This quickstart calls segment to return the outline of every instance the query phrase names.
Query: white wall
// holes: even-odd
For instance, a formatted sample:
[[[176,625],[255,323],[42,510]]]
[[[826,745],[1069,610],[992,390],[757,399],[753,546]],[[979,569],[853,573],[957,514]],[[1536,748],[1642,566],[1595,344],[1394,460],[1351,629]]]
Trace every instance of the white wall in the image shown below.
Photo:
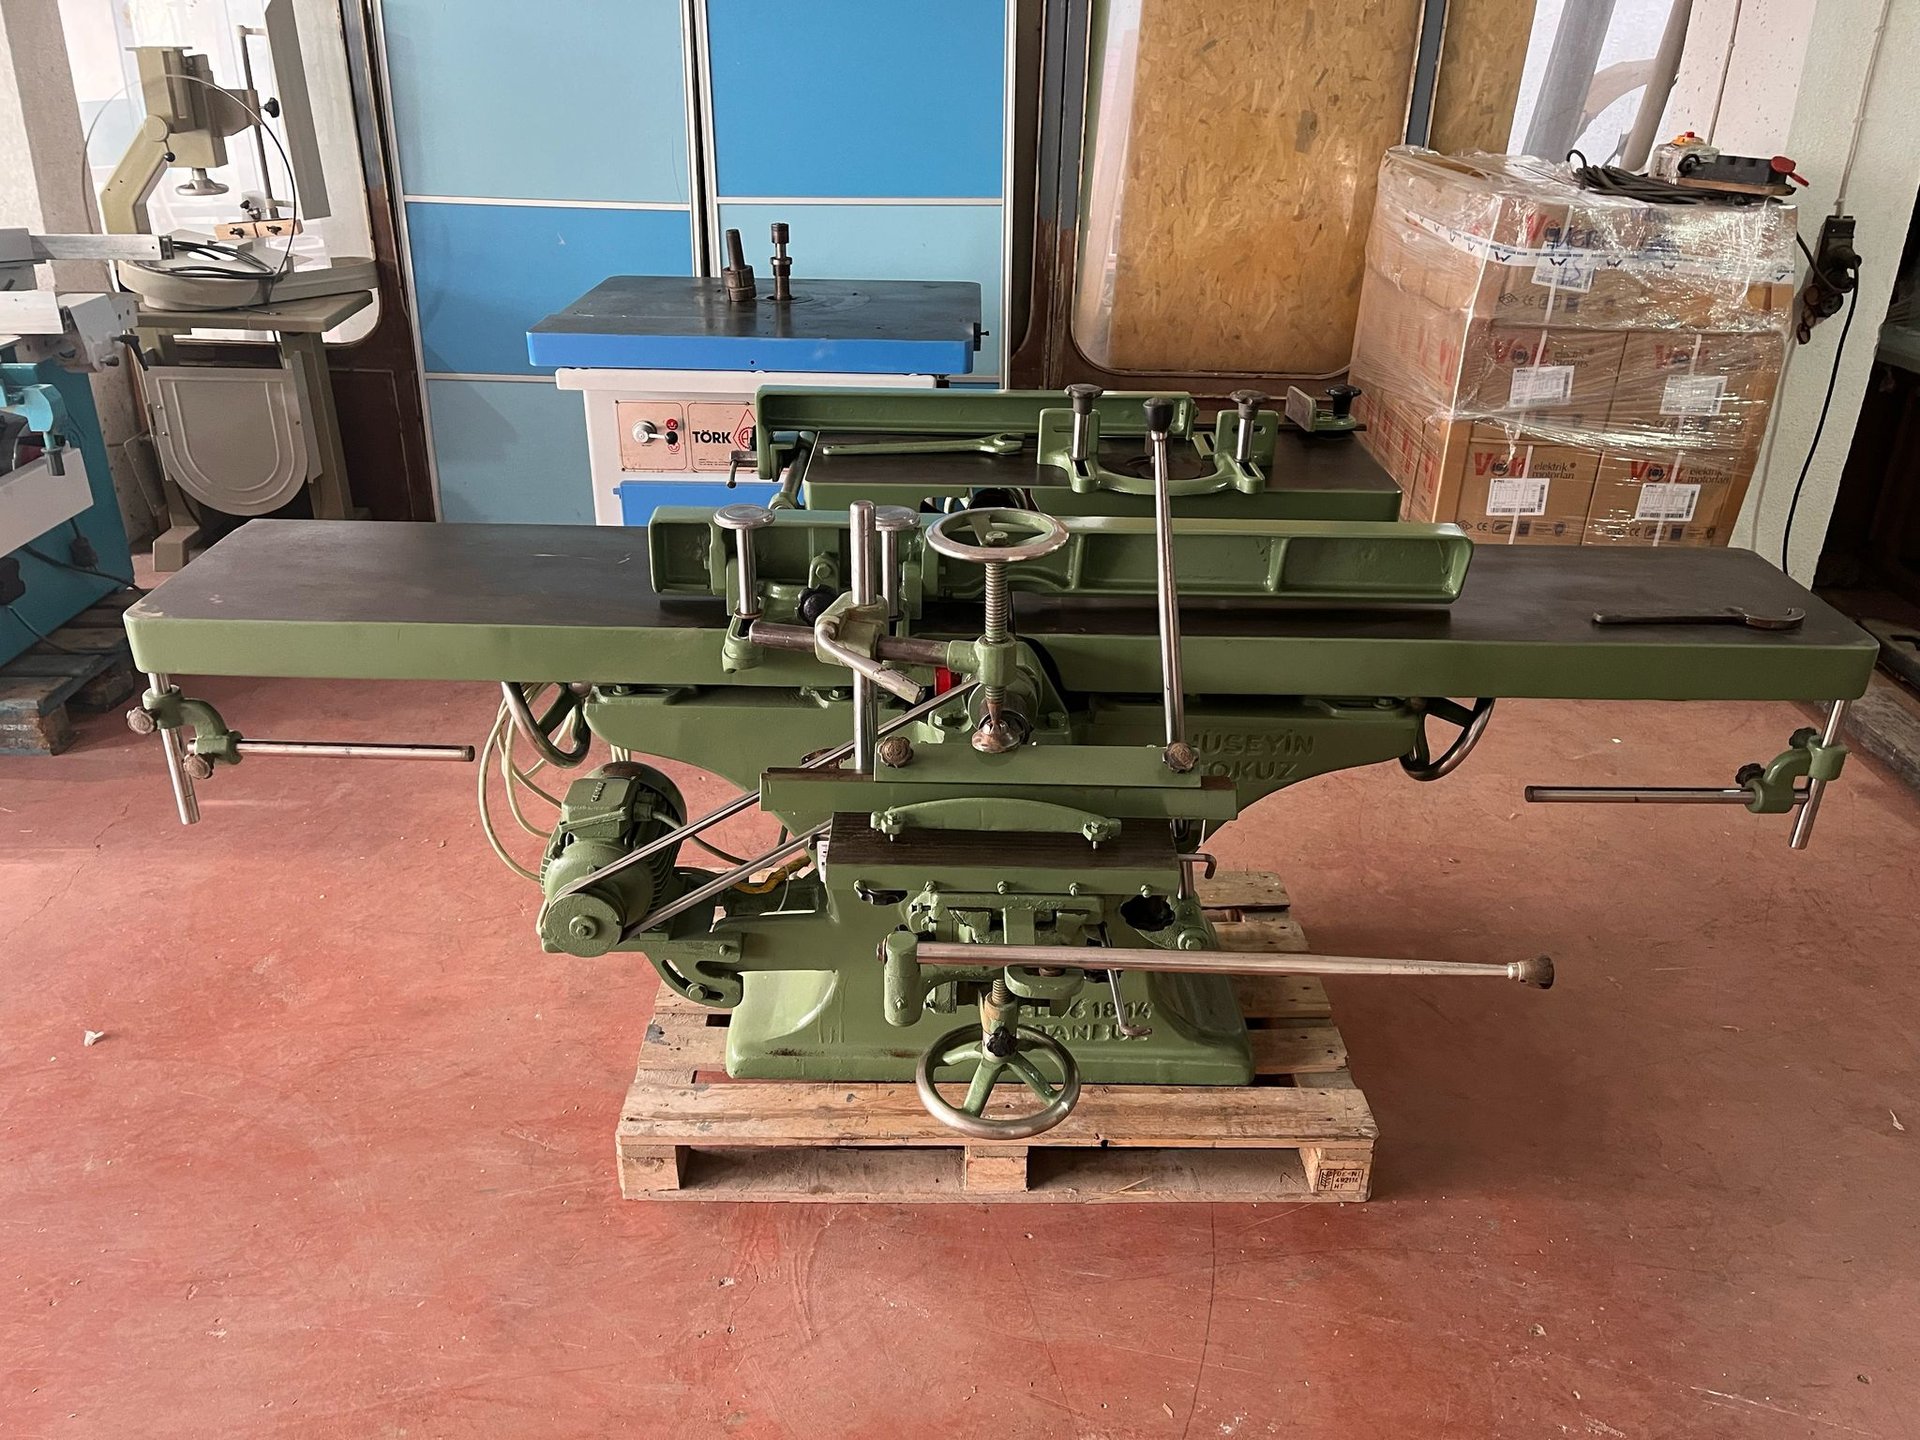
[[[1812,245],[1824,215],[1832,212],[1856,115],[1864,116],[1845,207],[1858,219],[1856,246],[1865,258],[1854,319],[1821,443],[1807,478],[1794,525],[1788,570],[1804,582],[1812,578],[1870,374],[1878,329],[1886,314],[1898,263],[1920,188],[1920,93],[1912,75],[1920,52],[1920,3],[1892,0],[1878,63],[1867,86],[1873,38],[1884,0],[1779,0],[1760,8],[1777,27],[1771,39],[1789,39],[1797,22],[1805,39],[1804,66],[1793,88],[1792,120],[1779,151],[1792,156],[1812,184],[1801,196],[1801,233]],[[1833,363],[1843,316],[1817,327],[1810,345],[1793,349],[1780,395],[1772,434],[1733,540],[1776,560],[1796,478],[1805,459]],[[1756,153],[1772,153],[1764,142],[1769,88],[1781,83],[1771,76],[1768,85],[1730,83],[1722,118],[1723,146],[1751,137]]]
[[[1813,25],[1816,0],[1694,0],[1687,42],[1659,134],[1660,139],[1691,129],[1732,153],[1768,155],[1784,153]]]
[[[1870,93],[1862,93],[1883,0],[1694,0],[1686,49],[1658,136],[1694,129],[1732,153],[1791,155],[1812,184],[1800,197],[1800,231],[1811,246],[1834,203],[1856,113],[1865,115],[1846,206],[1858,221],[1857,245],[1866,259],[1856,313],[1826,426],[1795,516],[1790,569],[1802,581],[1811,579],[1847,455],[1920,182],[1920,86],[1911,78],[1920,54],[1920,2],[1894,0]],[[1785,519],[1825,392],[1843,316],[1816,328],[1812,342],[1791,352],[1769,441],[1732,540],[1778,562]],[[1616,11],[1603,61],[1652,51],[1667,6],[1624,0]],[[1561,0],[1541,0],[1529,70],[1542,66]],[[1630,123],[1635,93],[1611,129]],[[1523,86],[1521,127],[1531,92]]]

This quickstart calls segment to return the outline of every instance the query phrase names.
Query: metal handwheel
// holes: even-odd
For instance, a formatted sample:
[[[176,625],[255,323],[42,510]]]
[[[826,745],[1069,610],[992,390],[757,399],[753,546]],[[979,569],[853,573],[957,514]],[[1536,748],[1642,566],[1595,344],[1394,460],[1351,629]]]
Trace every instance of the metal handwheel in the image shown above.
[[[1080,1092],[1079,1070],[1073,1056],[1063,1045],[1041,1031],[1026,1026],[994,1032],[1008,1042],[1007,1054],[992,1054],[978,1024],[956,1028],[936,1040],[920,1058],[915,1075],[916,1090],[924,1106],[939,1122],[973,1139],[1010,1141],[1033,1137],[1060,1123],[1076,1106]],[[982,1113],[996,1083],[1009,1070],[1046,1103],[1039,1111],[1007,1119],[988,1119]],[[943,1098],[936,1089],[934,1074],[939,1067],[971,1061],[977,1062],[965,1100],[957,1107]],[[1030,1058],[1038,1052],[1052,1056],[1063,1076],[1056,1087]]]
[[[555,698],[537,719],[532,713],[529,692],[514,682],[502,682],[501,689],[515,727],[542,758],[552,765],[565,768],[577,765],[586,758],[592,743],[592,735],[584,715],[584,694],[565,684],[558,685]],[[555,738],[564,730],[569,742],[563,747]]]
[[[1483,697],[1476,700],[1470,708],[1450,699],[1431,698],[1415,702],[1421,712],[1414,748],[1399,759],[1403,769],[1415,780],[1431,781],[1443,778],[1459,766],[1479,741],[1489,722],[1495,703],[1495,698]],[[1432,757],[1426,734],[1427,716],[1435,716],[1458,727],[1461,732],[1437,759]]]
[[[1064,523],[1056,517],[1035,511],[1003,508],[968,509],[942,517],[926,530],[926,541],[936,552],[951,558],[983,564],[1014,563],[1039,558],[1063,546],[1070,536]]]

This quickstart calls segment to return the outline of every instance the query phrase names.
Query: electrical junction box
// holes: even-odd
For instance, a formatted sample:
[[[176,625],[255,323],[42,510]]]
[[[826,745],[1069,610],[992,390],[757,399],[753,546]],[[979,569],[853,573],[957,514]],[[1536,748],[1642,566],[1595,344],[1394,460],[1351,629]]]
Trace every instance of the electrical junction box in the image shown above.
[[[762,385],[932,388],[948,377],[969,375],[979,343],[980,289],[975,283],[935,281],[840,281],[793,279],[791,300],[775,300],[764,290],[753,300],[733,302],[719,279],[626,276],[612,278],[529,331],[529,357],[535,365],[554,366],[556,386],[583,396],[596,524],[645,524],[659,505],[765,503],[778,491],[777,481],[756,476],[753,398]]]

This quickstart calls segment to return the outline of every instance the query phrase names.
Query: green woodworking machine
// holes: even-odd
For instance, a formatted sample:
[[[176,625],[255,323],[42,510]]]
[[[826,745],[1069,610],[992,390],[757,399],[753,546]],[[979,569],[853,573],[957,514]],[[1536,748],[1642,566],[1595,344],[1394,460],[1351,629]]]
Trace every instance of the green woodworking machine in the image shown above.
[[[757,471],[781,486],[771,504],[660,510],[644,529],[254,521],[127,611],[133,653],[152,681],[132,722],[161,736],[183,821],[197,816],[195,783],[253,754],[314,753],[472,759],[471,747],[348,745],[249,739],[168,677],[209,674],[488,682],[503,693],[490,746],[530,745],[547,769],[584,766],[597,736],[615,755],[564,788],[538,870],[540,945],[578,957],[636,950],[675,994],[731,1013],[726,1063],[736,1077],[914,1081],[930,1112],[969,1138],[1021,1139],[1060,1122],[1084,1081],[1237,1086],[1252,1081],[1249,1040],[1231,988],[1235,974],[1500,976],[1546,987],[1547,958],[1471,963],[1223,950],[1195,894],[1209,836],[1264,797],[1328,772],[1381,763],[1434,782],[1462,764],[1504,697],[1830,702],[1825,728],[1796,732],[1779,755],[1707,788],[1536,787],[1533,801],[1718,803],[1786,817],[1798,848],[1846,754],[1838,736],[1846,701],[1863,692],[1876,654],[1872,639],[1752,553],[1728,550],[1480,547],[1453,526],[1400,523],[1398,492],[1352,439],[1351,391],[1291,396],[1284,415],[1244,392],[1208,426],[1191,400],[1071,389],[1064,393],[767,389],[757,397]],[[715,824],[755,809],[778,820],[782,838],[763,854],[694,863]],[[686,762],[734,782],[739,798],[699,817],[647,756]]]

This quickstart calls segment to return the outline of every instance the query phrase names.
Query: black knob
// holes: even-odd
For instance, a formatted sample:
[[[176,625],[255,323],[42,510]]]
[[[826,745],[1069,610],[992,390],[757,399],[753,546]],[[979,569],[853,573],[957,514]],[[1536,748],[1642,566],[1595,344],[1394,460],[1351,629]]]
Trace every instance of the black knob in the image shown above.
[[[1229,397],[1235,405],[1241,417],[1251,419],[1265,403],[1269,397],[1262,393],[1247,389],[1233,391]]]
[[[803,591],[797,602],[797,615],[800,621],[809,626],[814,625],[837,598],[837,592],[827,587],[814,587]]]
[[[1143,405],[1146,428],[1150,434],[1164,435],[1172,430],[1177,401],[1168,397],[1153,397],[1146,400]]]
[[[790,234],[788,223],[783,222],[772,222],[771,227],[771,242],[777,246],[784,245],[789,242]]]
[[[1329,387],[1326,393],[1331,405],[1331,411],[1334,418],[1341,420],[1350,418],[1353,402],[1363,393],[1360,387],[1349,384],[1339,384]]]
[[[1082,383],[1065,386],[1065,393],[1069,399],[1074,413],[1078,415],[1087,415],[1091,413],[1095,402],[1099,399],[1103,392],[1101,386]]]

